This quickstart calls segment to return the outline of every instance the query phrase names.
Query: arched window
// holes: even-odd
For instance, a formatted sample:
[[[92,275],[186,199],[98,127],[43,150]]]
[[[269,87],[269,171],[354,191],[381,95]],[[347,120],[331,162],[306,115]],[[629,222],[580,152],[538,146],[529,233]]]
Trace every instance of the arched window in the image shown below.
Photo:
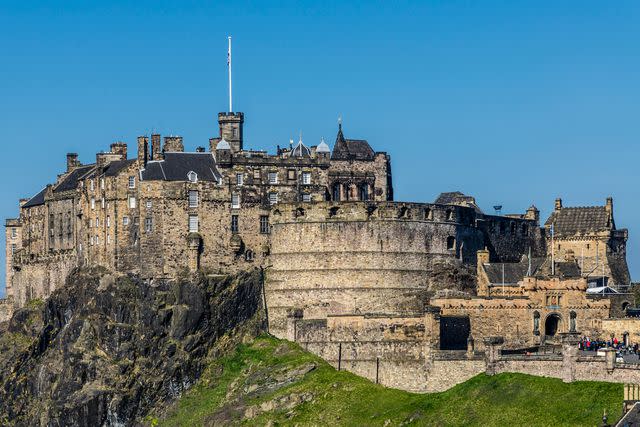
[[[332,197],[333,201],[340,201],[340,193],[341,187],[340,183],[334,183],[332,187]]]
[[[455,237],[451,236],[448,236],[446,242],[448,251],[449,250],[454,250],[455,248]]]
[[[246,261],[250,262],[254,260],[254,252],[250,250],[247,250],[245,253],[245,261]]]

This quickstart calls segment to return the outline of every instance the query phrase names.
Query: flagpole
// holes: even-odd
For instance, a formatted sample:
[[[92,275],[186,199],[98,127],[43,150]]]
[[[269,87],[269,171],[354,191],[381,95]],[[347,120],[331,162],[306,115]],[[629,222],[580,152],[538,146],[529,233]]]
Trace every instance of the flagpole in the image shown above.
[[[552,262],[551,268],[551,272],[552,276],[555,276],[555,263],[554,242],[554,232],[555,234],[554,227],[554,223],[552,223],[551,226],[551,264]]]
[[[228,39],[228,70],[229,92],[229,112],[233,112],[232,101],[232,67],[231,46],[231,36],[229,36]]]

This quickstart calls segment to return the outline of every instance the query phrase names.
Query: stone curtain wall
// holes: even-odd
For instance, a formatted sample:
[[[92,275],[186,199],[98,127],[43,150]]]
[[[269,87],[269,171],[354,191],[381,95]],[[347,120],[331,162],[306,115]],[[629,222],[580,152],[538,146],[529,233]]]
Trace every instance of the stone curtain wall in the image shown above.
[[[28,263],[21,264],[20,269],[14,273],[13,279],[14,291],[13,300],[16,307],[22,307],[29,301],[33,299],[45,299],[57,288],[63,285],[67,277],[73,269],[77,267],[77,256],[72,251],[65,253],[53,254],[49,256],[44,256]]]
[[[383,202],[350,202],[337,204],[324,202],[308,205],[280,205],[272,212],[271,265],[267,270],[266,296],[269,308],[271,333],[283,337],[287,311],[291,309],[304,309],[304,319],[324,318],[329,314],[422,312],[434,280],[435,263],[445,261],[460,265],[459,257],[460,239],[470,252],[482,246],[482,234],[469,225],[456,220],[473,214],[473,209],[460,207]],[[446,244],[449,238],[456,240],[450,249]]]

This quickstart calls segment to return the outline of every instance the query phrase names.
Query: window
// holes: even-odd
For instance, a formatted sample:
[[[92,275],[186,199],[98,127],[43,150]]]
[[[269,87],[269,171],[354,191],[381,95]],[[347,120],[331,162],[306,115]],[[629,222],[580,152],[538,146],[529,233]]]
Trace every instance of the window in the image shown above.
[[[302,175],[302,183],[305,185],[310,185],[311,183],[311,173],[309,172],[303,172]]]
[[[12,256],[14,255],[17,249],[17,245],[15,244],[11,244],[11,252]]]
[[[99,236],[96,235],[95,241],[97,246],[98,244],[99,246]]]
[[[449,236],[447,239],[446,243],[447,247],[448,250],[452,250],[455,249],[455,239],[453,236]]]
[[[247,250],[245,253],[245,261],[246,261],[250,262],[254,260],[254,252],[250,250]]]
[[[238,128],[234,127],[232,130],[233,138],[238,138],[238,134],[239,134]]]
[[[191,208],[197,208],[199,203],[199,195],[197,190],[189,190],[188,197],[188,201],[190,209]]]
[[[110,227],[110,216],[107,216],[106,221],[107,228],[108,227]]]
[[[129,176],[128,181],[128,188],[132,189],[135,188],[135,176]]]
[[[124,218],[123,216],[123,225],[125,226],[129,225],[129,219],[126,215]]]
[[[239,209],[240,207],[240,195],[238,194],[232,194],[232,206],[230,206],[234,209]]]
[[[243,174],[241,173],[236,173],[236,185],[241,186],[243,185]]]
[[[289,169],[287,172],[287,176],[288,180],[295,180],[296,178],[296,170],[293,169]]]
[[[17,236],[17,230],[15,227],[11,229],[11,236],[14,240]]]
[[[105,182],[104,178],[101,178],[100,182],[100,186],[103,191],[105,188]]]
[[[198,232],[199,228],[199,224],[198,217],[197,215],[190,215],[189,218],[189,232]]]
[[[106,204],[104,196],[101,200],[101,205],[102,209],[105,209]]]
[[[90,202],[91,210],[95,210],[95,199],[93,198],[91,198]]]
[[[340,183],[335,183],[332,187],[332,197],[333,201],[340,201],[341,197],[340,196],[341,191],[341,187]]]
[[[258,169],[254,169],[253,172],[253,178],[256,180],[260,180],[261,176],[260,175],[260,170]]]
[[[239,231],[238,220],[238,215],[232,215],[231,218],[231,229],[232,233],[236,233]]]
[[[96,218],[95,221],[95,227],[98,228],[99,226],[99,218]]]
[[[145,231],[147,232],[151,232],[152,230],[152,218],[150,217],[146,217],[145,220]]]
[[[194,171],[190,171],[187,175],[188,182],[189,181],[193,183],[196,183],[198,180],[198,175]]]
[[[360,200],[364,201],[369,200],[368,184],[361,184],[359,188],[359,196]]]
[[[90,241],[90,245],[93,246],[94,244],[94,238],[95,237],[91,236]]]
[[[304,193],[302,196],[302,201],[305,202],[311,202],[311,195],[307,193]]]
[[[151,200],[147,200],[146,203],[146,207],[147,209],[151,209],[152,207],[152,202]]]
[[[107,235],[107,244],[110,244],[111,243],[111,239],[110,235]]]
[[[453,211],[451,210],[446,210],[446,220],[450,221],[453,220]]]
[[[278,182],[277,172],[269,172],[268,176],[269,184],[277,184]]]
[[[277,203],[278,201],[278,194],[274,192],[270,193],[269,194],[269,203],[272,204],[272,205]]]
[[[268,234],[270,232],[269,221],[269,216],[265,215],[261,215],[260,218],[260,233],[264,234]]]
[[[130,196],[129,199],[129,208],[131,209],[135,209],[136,207],[136,198],[132,196]]]
[[[93,179],[91,179],[90,182],[90,190],[93,191],[94,191],[95,187],[95,184]]]
[[[138,226],[139,224],[139,217],[134,217],[134,226]]]

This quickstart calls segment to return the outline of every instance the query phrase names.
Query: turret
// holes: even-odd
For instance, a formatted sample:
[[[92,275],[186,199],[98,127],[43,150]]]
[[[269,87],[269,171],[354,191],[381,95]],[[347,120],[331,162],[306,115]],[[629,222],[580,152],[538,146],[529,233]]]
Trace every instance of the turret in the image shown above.
[[[243,150],[243,132],[244,114],[240,112],[222,112],[218,114],[218,118],[220,133],[220,137],[229,143],[232,152],[237,152]]]

